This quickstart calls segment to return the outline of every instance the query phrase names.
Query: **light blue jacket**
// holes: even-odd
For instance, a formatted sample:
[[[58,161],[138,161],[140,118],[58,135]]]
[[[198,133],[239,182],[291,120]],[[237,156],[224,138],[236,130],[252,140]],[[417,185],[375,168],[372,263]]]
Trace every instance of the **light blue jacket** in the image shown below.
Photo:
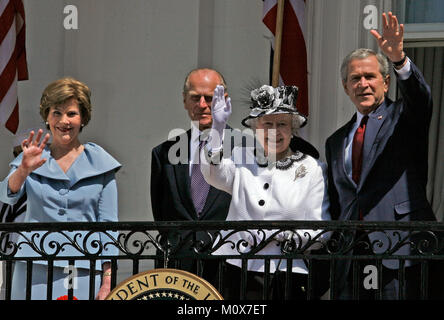
[[[0,184],[0,201],[11,204],[15,203],[23,193],[27,192],[27,210],[25,214],[24,222],[109,222],[118,220],[118,208],[117,187],[114,173],[122,166],[101,147],[93,143],[85,143],[84,149],[65,174],[51,154],[48,145],[43,152],[41,157],[48,159],[45,163],[29,175],[19,192],[12,194],[8,187],[9,176],[14,172],[21,163],[22,155],[20,155],[10,163],[11,170],[6,178]],[[57,254],[57,256],[83,256],[83,252],[97,253],[99,249],[95,246],[96,241],[109,242],[108,234],[115,238],[118,233],[112,232],[102,233],[83,231],[60,233],[51,233],[43,232],[24,233],[20,236],[17,242],[19,249],[15,257],[31,257],[40,256],[41,249],[46,254]],[[108,246],[103,249],[102,255],[118,255],[118,249],[113,246]],[[76,260],[76,267],[89,268],[89,260]],[[55,260],[54,266],[66,266],[68,262]],[[101,262],[97,261],[96,268],[100,267]],[[35,261],[39,263],[47,263],[43,261]],[[34,243],[35,247],[28,244]],[[58,246],[63,243],[63,247]]]

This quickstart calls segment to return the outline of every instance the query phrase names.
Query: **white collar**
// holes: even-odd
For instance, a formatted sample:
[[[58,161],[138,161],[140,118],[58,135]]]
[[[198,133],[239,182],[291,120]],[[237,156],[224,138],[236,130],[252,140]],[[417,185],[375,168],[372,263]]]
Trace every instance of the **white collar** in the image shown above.
[[[361,124],[362,119],[364,116],[364,114],[363,114],[358,111],[356,112],[357,116],[356,122],[359,127],[360,122]]]
[[[206,134],[201,131],[193,124],[191,126],[191,142],[196,143],[199,145],[200,141],[205,141],[209,139],[208,134]],[[206,131],[208,131],[207,129]]]

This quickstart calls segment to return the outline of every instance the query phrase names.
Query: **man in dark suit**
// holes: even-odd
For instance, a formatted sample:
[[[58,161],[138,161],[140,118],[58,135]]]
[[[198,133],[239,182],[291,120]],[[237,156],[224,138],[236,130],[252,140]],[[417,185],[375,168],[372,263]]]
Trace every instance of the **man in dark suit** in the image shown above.
[[[225,220],[227,215],[231,199],[230,195],[222,191],[209,186],[204,180],[199,167],[199,151],[205,136],[200,134],[212,126],[211,106],[214,90],[217,85],[222,85],[226,88],[225,81],[222,75],[213,69],[195,69],[188,74],[185,80],[183,91],[183,102],[192,123],[191,129],[159,145],[152,150],[151,187],[151,195],[152,209],[155,221],[188,221]],[[212,244],[210,235],[204,232],[193,232],[182,229],[180,233],[168,232],[168,239],[172,247],[172,253],[183,254],[191,253],[194,247],[204,249]],[[169,262],[168,266],[185,270],[202,276],[208,280],[215,276],[217,263],[209,260],[199,261],[184,258]],[[161,267],[165,265],[163,260],[159,259],[157,267]],[[167,238],[163,233],[162,241],[164,245]]]
[[[403,24],[399,25],[396,17],[391,12],[383,15],[383,33],[382,37],[375,29],[371,31],[381,50],[393,64],[401,98],[393,102],[384,95],[388,92],[390,79],[387,61],[385,57],[368,49],[357,49],[345,58],[341,68],[341,73],[344,90],[358,110],[350,121],[330,136],[326,142],[326,156],[328,165],[329,191],[332,219],[344,220],[385,221],[412,221],[423,220],[434,221],[435,217],[426,197],[428,140],[428,133],[432,110],[432,100],[430,90],[421,73],[403,51]],[[384,260],[382,269],[383,275],[383,299],[397,299],[399,292],[399,281],[398,276],[399,260]],[[336,272],[336,285],[340,292],[339,298],[349,299],[353,290],[350,260],[338,261]],[[371,254],[386,250],[388,245],[399,243],[399,239],[394,231],[387,231],[385,236],[379,232],[369,233],[366,240],[369,244],[379,240],[383,248],[373,245],[366,249],[355,248],[354,254]],[[421,272],[420,266],[410,261],[405,261],[405,298],[418,298]],[[360,298],[374,298],[375,291],[363,289],[361,278],[359,286]],[[401,255],[414,253],[408,244],[394,252]],[[367,234],[356,233],[353,238],[366,238]],[[433,268],[430,263],[429,276]],[[401,238],[407,235],[401,232]],[[359,269],[360,276],[364,270]]]

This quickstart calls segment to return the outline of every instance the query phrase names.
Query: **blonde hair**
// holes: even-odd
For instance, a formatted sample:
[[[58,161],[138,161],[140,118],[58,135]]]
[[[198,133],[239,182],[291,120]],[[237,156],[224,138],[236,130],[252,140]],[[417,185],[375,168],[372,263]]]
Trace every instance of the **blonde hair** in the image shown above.
[[[71,77],[64,77],[49,84],[43,92],[40,102],[40,114],[44,121],[46,121],[51,107],[63,104],[71,98],[75,98],[78,102],[83,126],[87,125],[91,118],[92,108],[90,99],[91,91],[86,84]]]

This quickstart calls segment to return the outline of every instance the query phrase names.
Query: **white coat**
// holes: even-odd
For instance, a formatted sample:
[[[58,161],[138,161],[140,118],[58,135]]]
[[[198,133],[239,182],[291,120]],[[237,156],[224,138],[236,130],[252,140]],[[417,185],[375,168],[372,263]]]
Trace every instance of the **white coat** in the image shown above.
[[[201,156],[202,166],[202,173],[209,184],[232,195],[232,199],[227,219],[232,221],[249,220],[330,220],[329,207],[329,201],[327,191],[326,165],[310,156],[296,152],[287,168],[277,168],[276,164],[266,167],[259,166],[254,155],[254,149],[250,148],[235,147],[230,158],[224,157],[219,164],[210,165],[203,149]],[[275,236],[276,230],[269,230],[264,233],[256,230],[249,230],[250,232],[236,232],[223,241],[231,241],[235,244],[234,249],[231,243],[226,243],[216,250],[213,254],[226,255],[235,255],[240,254],[240,247],[244,253],[252,249],[256,238],[256,244],[262,239]],[[281,254],[278,240],[273,240],[256,254],[277,255]],[[264,259],[249,259],[247,268],[249,271],[264,272]],[[292,272],[308,273],[307,267],[302,260],[293,260]],[[278,265],[280,270],[286,271],[286,262],[285,258],[279,265],[279,259],[270,259],[270,272],[275,272]],[[310,238],[314,237],[320,231],[306,230],[296,230],[302,238],[302,244]],[[228,259],[227,262],[240,267],[241,259]],[[246,241],[248,247],[236,246],[240,241]],[[226,237],[230,231],[221,231],[222,239]]]

